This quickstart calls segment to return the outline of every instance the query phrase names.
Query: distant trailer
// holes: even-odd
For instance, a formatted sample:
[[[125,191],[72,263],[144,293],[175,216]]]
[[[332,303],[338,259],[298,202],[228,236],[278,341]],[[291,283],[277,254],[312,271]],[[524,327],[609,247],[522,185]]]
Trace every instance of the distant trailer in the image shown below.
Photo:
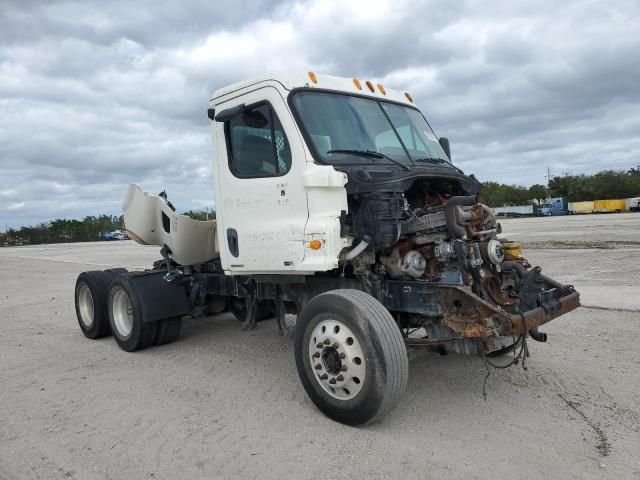
[[[626,202],[627,210],[634,212],[640,212],[640,197],[633,197],[635,198],[630,198],[626,199]]]
[[[594,200],[594,211],[597,213],[616,213],[623,212],[627,210],[627,202],[623,199],[614,199],[610,200]]]
[[[492,208],[496,216],[510,216],[515,217],[530,216],[534,216],[534,209],[533,205],[521,205],[517,206],[508,206]]]
[[[568,209],[570,214],[591,214],[595,212],[595,201],[582,201],[580,202],[569,202]]]

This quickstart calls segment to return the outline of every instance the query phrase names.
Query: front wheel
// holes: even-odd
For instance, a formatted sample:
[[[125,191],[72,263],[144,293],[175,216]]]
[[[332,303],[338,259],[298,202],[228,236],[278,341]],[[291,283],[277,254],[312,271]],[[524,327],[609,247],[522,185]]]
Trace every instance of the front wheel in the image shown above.
[[[295,340],[295,353],[297,369],[302,383],[311,400],[325,415],[339,422],[350,425],[363,425],[377,421],[393,409],[406,389],[408,374],[408,361],[406,349],[401,333],[391,314],[375,299],[362,291],[345,289],[326,292],[315,297],[304,307],[297,320]]]

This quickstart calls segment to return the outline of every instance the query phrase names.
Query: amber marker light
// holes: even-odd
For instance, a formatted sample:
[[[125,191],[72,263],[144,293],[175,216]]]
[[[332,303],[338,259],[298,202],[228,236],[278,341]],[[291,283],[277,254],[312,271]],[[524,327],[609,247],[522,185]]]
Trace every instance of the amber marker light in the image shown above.
[[[366,84],[369,89],[373,94],[375,91],[373,84],[369,81],[366,81]]]
[[[413,99],[411,95],[407,92],[404,93],[404,94],[407,99],[412,103],[413,103]]]
[[[308,71],[308,75],[311,80],[314,84],[317,84],[317,78],[314,72],[312,71]]]
[[[381,84],[377,84],[377,87],[382,94],[385,95],[386,95],[386,93],[385,89]]]
[[[318,250],[321,248],[322,244],[320,240],[314,239],[316,240],[312,240],[309,244],[310,249],[314,250]]]
[[[353,82],[358,89],[361,90],[362,90],[362,86],[360,81],[356,78],[353,78]]]

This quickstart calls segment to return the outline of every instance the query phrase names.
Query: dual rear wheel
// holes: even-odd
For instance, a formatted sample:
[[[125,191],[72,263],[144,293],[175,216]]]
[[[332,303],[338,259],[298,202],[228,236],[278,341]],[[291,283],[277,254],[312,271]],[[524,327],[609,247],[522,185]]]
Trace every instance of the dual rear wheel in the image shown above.
[[[117,276],[128,272],[123,268],[114,268],[101,271],[94,271],[82,272],[77,279],[75,289],[75,305],[78,322],[82,332],[87,338],[94,339],[100,338],[111,334],[111,328],[108,316],[108,293],[112,283]]]
[[[154,322],[147,323],[143,322],[140,313],[140,306],[134,291],[125,275],[126,269],[119,268],[102,271],[92,271],[80,273],[76,283],[75,296],[76,313],[79,325],[83,333],[87,338],[96,339],[112,334],[115,340],[122,349],[130,352],[147,348],[153,345],[160,345],[172,342],[179,336],[182,324],[182,317],[167,318]]]

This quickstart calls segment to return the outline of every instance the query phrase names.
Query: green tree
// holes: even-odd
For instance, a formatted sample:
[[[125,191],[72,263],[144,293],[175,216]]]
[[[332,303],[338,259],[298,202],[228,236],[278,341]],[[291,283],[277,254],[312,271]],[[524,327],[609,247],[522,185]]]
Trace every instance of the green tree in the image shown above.
[[[201,210],[197,211],[190,210],[185,212],[182,214],[188,216],[191,218],[197,220],[205,221],[206,220],[213,220],[217,217],[215,211],[213,211],[209,212]]]
[[[537,200],[540,205],[546,199],[548,195],[548,188],[543,185],[535,184],[529,187],[528,191],[530,198]]]

